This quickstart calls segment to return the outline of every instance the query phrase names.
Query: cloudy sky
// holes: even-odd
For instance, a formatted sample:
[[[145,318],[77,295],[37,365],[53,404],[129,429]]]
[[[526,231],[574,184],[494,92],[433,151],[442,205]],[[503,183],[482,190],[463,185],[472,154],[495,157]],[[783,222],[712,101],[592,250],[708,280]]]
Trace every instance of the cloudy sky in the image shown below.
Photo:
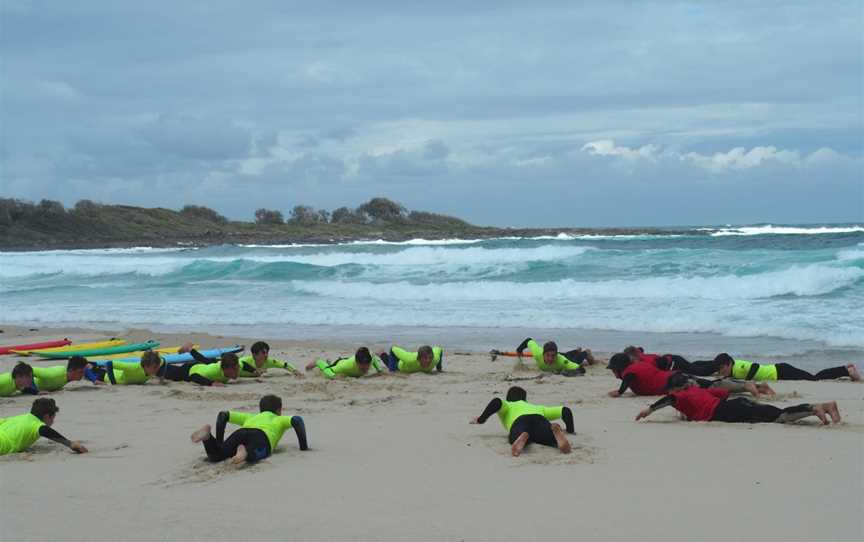
[[[1,0],[0,27],[0,196],[36,200],[47,197],[71,204],[80,199],[177,208],[187,203],[208,205],[233,218],[250,219],[256,207],[287,210],[299,203],[332,209],[384,194],[412,208],[446,212],[483,224],[585,226],[864,221],[864,89],[864,9],[860,2],[678,2],[413,2],[167,1],[129,2],[76,0],[72,2]]]

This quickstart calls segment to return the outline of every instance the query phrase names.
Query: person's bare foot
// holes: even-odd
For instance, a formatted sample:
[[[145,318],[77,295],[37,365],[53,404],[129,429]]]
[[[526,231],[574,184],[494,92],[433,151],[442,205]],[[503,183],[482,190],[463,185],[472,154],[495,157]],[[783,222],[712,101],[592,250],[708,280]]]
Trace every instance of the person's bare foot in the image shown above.
[[[861,376],[857,369],[856,365],[852,364],[848,364],[847,367],[851,380],[856,382],[861,381]]]
[[[244,445],[239,445],[231,461],[235,465],[243,463],[246,459],[248,454],[246,449]]]
[[[839,412],[839,409],[836,402],[831,402],[824,405],[825,409],[830,416],[833,423],[835,424],[840,423],[842,419]]]
[[[313,369],[316,365],[316,361],[314,360],[305,365],[305,370],[308,371],[309,371]]]
[[[824,426],[829,424],[824,407],[820,404],[816,404],[818,405],[813,405],[815,415],[816,415]]]
[[[198,443],[208,439],[211,435],[211,425],[205,425],[191,434],[190,438],[193,443]]]
[[[511,447],[511,452],[514,457],[518,457],[522,452],[527,443],[530,435],[526,432],[522,432],[519,436],[514,442]]]
[[[558,448],[561,452],[565,454],[570,453],[571,449],[571,445],[564,432],[558,424],[552,424],[552,430],[555,437]]]

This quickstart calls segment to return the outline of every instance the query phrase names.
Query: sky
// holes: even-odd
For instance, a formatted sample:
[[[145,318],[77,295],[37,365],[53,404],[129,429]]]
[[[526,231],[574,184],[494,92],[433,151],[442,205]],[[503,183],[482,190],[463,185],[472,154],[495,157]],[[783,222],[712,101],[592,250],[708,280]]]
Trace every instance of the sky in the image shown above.
[[[642,226],[769,223],[864,222],[864,3],[857,1],[630,2],[415,2],[169,1],[128,2],[77,0],[73,2],[2,0],[0,4],[0,196],[36,201],[46,197],[71,205],[80,200],[178,208],[186,204],[207,205],[234,219],[251,220],[256,208],[288,211],[298,204],[330,209],[384,195],[414,209],[452,214],[475,223],[504,226]]]

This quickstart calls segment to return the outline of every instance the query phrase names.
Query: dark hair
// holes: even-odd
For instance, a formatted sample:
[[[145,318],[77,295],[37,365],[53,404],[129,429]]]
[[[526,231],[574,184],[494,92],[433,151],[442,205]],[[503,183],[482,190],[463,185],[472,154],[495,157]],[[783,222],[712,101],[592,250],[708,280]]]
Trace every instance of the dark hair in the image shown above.
[[[418,358],[426,356],[434,357],[434,352],[431,346],[424,345],[419,347],[417,352]]]
[[[270,352],[270,345],[265,342],[261,341],[257,341],[251,345],[250,351],[254,355],[258,354],[265,351]]]
[[[220,365],[222,369],[234,367],[239,365],[239,361],[237,355],[231,352],[221,353],[220,361]]]
[[[715,357],[714,361],[719,363],[723,365],[730,365],[734,363],[734,359],[727,353],[720,353]]]
[[[362,364],[367,364],[371,363],[372,359],[371,353],[367,347],[361,347],[356,350],[355,356],[355,362]]]
[[[11,375],[13,379],[17,378],[21,376],[25,376],[29,375],[32,376],[33,372],[32,367],[28,364],[24,362],[18,362],[13,369]]]
[[[627,347],[623,350],[624,355],[625,354],[626,354],[630,356],[634,356],[638,357],[643,351],[640,347],[637,347],[632,345]]]
[[[557,345],[554,341],[550,341],[545,343],[543,347],[543,351],[544,353],[549,352],[553,352],[557,353],[558,351],[558,347]]]
[[[667,391],[672,389],[681,387],[687,385],[690,381],[689,377],[685,374],[676,372],[669,376],[665,388]]]
[[[275,395],[269,394],[262,397],[259,402],[259,406],[260,412],[270,412],[277,413],[282,407],[282,402],[281,398]]]
[[[70,371],[82,369],[86,367],[88,362],[86,358],[82,356],[77,355],[70,357],[67,363],[67,371]]]
[[[141,366],[157,365],[161,365],[162,360],[158,352],[151,350],[146,350],[141,356],[140,361]]]
[[[629,355],[625,353],[617,353],[612,356],[609,361],[607,365],[607,369],[610,369],[616,372],[622,371],[634,362]]]
[[[43,421],[44,416],[59,412],[59,408],[56,404],[54,398],[39,398],[33,401],[30,413]]]
[[[527,399],[527,394],[526,390],[518,386],[514,386],[509,388],[506,396],[506,401],[523,401]]]

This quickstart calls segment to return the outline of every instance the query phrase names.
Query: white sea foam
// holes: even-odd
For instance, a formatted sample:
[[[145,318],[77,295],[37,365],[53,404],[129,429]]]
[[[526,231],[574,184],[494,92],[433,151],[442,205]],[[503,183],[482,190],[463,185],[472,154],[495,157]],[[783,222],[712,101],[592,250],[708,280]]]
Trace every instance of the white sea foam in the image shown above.
[[[747,236],[773,234],[776,235],[808,235],[831,234],[864,232],[864,226],[853,226],[833,227],[825,226],[803,227],[781,226],[766,225],[762,226],[732,227],[715,231],[709,228],[701,228],[702,231],[712,231],[711,236],[719,237],[722,236]]]

